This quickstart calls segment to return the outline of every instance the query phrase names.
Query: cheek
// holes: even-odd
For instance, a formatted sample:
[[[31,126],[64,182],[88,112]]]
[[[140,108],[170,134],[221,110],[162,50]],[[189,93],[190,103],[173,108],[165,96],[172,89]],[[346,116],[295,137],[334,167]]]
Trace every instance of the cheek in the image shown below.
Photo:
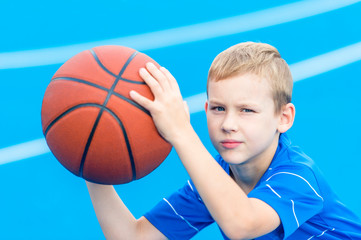
[[[255,146],[259,145],[263,145],[268,143],[273,139],[274,135],[276,132],[277,128],[275,123],[273,119],[268,119],[270,120],[265,121],[265,119],[252,119],[254,120],[248,122],[248,126],[244,128],[244,133],[246,136],[248,141],[253,143]]]
[[[218,123],[217,125],[216,121],[207,119],[208,135],[209,133],[210,140],[211,140],[213,144],[216,139],[217,133],[219,131],[218,127]]]
[[[211,137],[214,133],[216,129],[214,121],[211,121],[207,119],[207,125],[209,134]]]

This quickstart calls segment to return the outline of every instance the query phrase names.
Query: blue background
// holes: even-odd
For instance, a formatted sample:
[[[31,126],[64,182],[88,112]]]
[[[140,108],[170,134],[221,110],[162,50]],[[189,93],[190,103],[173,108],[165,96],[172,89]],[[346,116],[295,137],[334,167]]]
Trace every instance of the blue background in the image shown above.
[[[345,204],[361,216],[361,199],[359,173],[361,166],[360,141],[361,39],[361,1],[343,1],[345,6],[340,6],[308,16],[312,9],[322,9],[337,2],[328,0],[298,1],[275,1],[239,1],[233,0],[213,1],[165,1],[161,0],[149,1],[112,0],[94,1],[18,1],[2,0],[0,4],[1,13],[0,64],[1,134],[0,145],[0,239],[104,239],[91,204],[84,181],[74,176],[62,167],[48,150],[29,156],[25,147],[30,141],[35,140],[43,138],[40,121],[40,111],[44,92],[52,76],[65,60],[85,49],[104,44],[115,44],[133,47],[147,54],[170,70],[177,79],[183,95],[186,99],[200,93],[204,93],[208,69],[213,59],[219,52],[232,45],[244,41],[256,41],[265,42],[277,47],[283,57],[290,65],[295,77],[293,101],[297,110],[295,123],[289,134],[294,143],[301,146],[319,165],[328,180]],[[115,187],[118,193],[135,216],[140,217],[161,199],[183,185],[189,177],[173,150],[162,165],[143,179]],[[192,124],[211,154],[215,154],[208,137],[204,111],[193,110],[191,116]],[[197,235],[194,239],[221,239],[218,227],[214,224]],[[302,77],[313,70],[336,61],[342,61],[339,65]],[[26,155],[3,163],[1,161],[14,155],[13,147],[17,147],[16,152]],[[203,102],[189,101],[195,109],[202,108]],[[347,54],[337,53],[337,49],[351,49]],[[187,31],[187,27],[201,26],[198,30]],[[226,33],[221,31],[233,27],[240,28]],[[277,12],[278,7],[286,7],[283,11]],[[276,22],[264,20],[269,16]],[[348,60],[352,52],[356,57]],[[40,49],[45,49],[44,54],[40,54]],[[37,64],[36,56],[42,60]],[[276,21],[283,16],[286,20]],[[33,54],[27,50],[36,50]]]

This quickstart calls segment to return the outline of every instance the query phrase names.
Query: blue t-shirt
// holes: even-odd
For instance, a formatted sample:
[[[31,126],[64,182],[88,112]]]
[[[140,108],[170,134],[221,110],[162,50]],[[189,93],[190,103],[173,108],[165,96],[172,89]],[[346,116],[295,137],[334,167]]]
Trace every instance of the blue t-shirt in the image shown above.
[[[361,220],[342,204],[326,182],[322,174],[313,161],[301,151],[298,147],[292,146],[286,134],[281,134],[278,147],[273,159],[268,169],[248,196],[262,200],[272,207],[280,215],[281,223],[277,230],[256,239],[260,240],[273,239],[293,239],[297,240],[324,239],[350,239],[354,240],[361,239]],[[145,214],[146,218],[169,239],[189,239],[214,221],[191,180],[189,180],[184,187],[161,201],[151,210]],[[218,155],[215,159],[229,175],[229,165]],[[223,233],[224,239],[228,239]]]

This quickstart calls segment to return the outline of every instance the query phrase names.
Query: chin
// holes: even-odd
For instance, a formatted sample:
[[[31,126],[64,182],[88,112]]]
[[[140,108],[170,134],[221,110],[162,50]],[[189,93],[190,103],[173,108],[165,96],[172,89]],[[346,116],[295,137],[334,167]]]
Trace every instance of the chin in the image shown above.
[[[223,160],[229,164],[236,165],[241,164],[247,161],[245,157],[240,154],[236,154],[228,152],[223,152],[225,153],[221,153]]]
[[[247,161],[237,160],[227,160],[229,161],[225,160],[229,165],[240,165],[245,163]]]

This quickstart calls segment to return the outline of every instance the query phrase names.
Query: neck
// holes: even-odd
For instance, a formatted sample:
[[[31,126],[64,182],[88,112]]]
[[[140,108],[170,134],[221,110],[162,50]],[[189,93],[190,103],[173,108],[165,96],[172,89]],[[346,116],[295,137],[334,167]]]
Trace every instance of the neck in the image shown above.
[[[252,166],[250,166],[230,165],[230,168],[231,176],[235,181],[244,191],[247,194],[255,187],[257,183],[263,175],[266,169],[265,170],[260,168],[255,168]]]
[[[230,165],[230,172],[231,176],[236,182],[245,192],[247,194],[253,189],[264,174],[268,169],[271,163],[277,149],[279,138],[278,133],[269,148],[261,156],[257,156],[243,163],[239,164],[234,164]]]

